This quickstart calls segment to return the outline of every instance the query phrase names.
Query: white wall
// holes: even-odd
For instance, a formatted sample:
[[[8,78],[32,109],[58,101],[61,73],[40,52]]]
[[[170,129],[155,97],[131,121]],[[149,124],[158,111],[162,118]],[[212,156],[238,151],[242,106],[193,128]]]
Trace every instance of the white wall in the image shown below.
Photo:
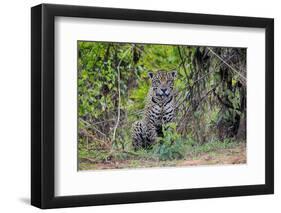
[[[1,131],[0,138],[1,145],[0,152],[1,171],[0,180],[0,208],[1,212],[10,212],[14,211],[27,212],[38,212],[39,210],[33,207],[29,206],[30,186],[30,7],[42,2],[36,0],[22,1],[10,0],[1,2],[0,35],[1,39],[0,50],[1,65],[0,86],[1,101],[0,108],[0,127]],[[281,159],[280,150],[281,146],[279,142],[281,138],[280,124],[281,100],[280,92],[281,88],[277,84],[281,79],[280,71],[281,65],[280,61],[281,53],[280,39],[281,37],[281,19],[280,6],[277,1],[270,0],[258,1],[234,0],[230,1],[222,0],[195,0],[191,1],[185,0],[160,1],[154,0],[139,0],[135,1],[129,0],[118,1],[110,0],[82,0],[78,1],[72,0],[67,0],[51,1],[45,0],[44,3],[52,3],[96,6],[117,7],[145,9],[179,11],[186,12],[267,17],[275,17],[275,80],[276,84],[275,89],[275,129],[276,133],[275,138],[275,170],[276,174],[275,191],[275,195],[242,197],[169,202],[92,207],[52,210],[58,212],[91,212],[95,211],[112,212],[125,212],[140,211],[148,212],[152,210],[156,212],[177,212],[181,211],[196,212],[236,212],[276,212],[280,209],[281,193],[281,170],[280,166]]]

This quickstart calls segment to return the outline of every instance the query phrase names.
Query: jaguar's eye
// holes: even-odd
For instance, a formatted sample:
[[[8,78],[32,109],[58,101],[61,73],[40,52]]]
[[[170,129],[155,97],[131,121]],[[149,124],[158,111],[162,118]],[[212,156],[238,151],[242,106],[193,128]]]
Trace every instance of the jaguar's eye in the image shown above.
[[[157,84],[161,84],[161,81],[160,80],[156,80],[155,83]]]

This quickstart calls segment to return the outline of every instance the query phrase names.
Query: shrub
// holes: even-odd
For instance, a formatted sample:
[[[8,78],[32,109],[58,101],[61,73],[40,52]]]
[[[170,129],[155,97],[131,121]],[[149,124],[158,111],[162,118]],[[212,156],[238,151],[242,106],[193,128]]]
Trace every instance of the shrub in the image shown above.
[[[163,137],[159,139],[159,143],[154,146],[152,150],[159,160],[172,160],[181,159],[185,157],[186,153],[190,147],[190,144],[186,143],[188,142],[182,138],[180,134],[177,133],[176,129],[176,125],[175,123],[171,123],[164,126],[163,127]]]

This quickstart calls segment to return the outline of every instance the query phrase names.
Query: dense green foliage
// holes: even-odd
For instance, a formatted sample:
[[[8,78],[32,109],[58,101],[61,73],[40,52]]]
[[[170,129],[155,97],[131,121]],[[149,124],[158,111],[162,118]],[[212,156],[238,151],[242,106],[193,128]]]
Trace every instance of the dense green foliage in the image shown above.
[[[90,158],[94,162],[105,162],[115,160],[138,159],[150,157],[156,160],[164,160],[183,159],[192,151],[192,147],[209,147],[205,144],[223,144],[231,139],[231,144],[236,141],[245,140],[246,134],[246,49],[238,48],[218,48],[166,45],[112,43],[98,42],[80,42],[78,44],[78,97],[79,139],[78,144],[80,160],[84,158]],[[164,137],[159,139],[159,143],[155,144],[151,150],[145,150],[133,151],[131,143],[131,126],[133,122],[142,118],[146,96],[150,86],[150,81],[147,75],[148,71],[164,70],[168,71],[173,69],[178,71],[175,87],[177,94],[176,122],[163,127]]]

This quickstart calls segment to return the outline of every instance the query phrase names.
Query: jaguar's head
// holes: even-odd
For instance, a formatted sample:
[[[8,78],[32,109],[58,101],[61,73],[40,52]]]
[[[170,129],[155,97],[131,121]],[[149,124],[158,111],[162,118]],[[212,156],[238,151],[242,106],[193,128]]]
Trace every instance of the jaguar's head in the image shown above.
[[[151,79],[152,82],[153,96],[159,98],[166,98],[170,96],[173,92],[174,82],[174,80],[177,74],[177,71],[171,71],[167,72],[159,70],[155,73],[149,72],[148,74]]]

